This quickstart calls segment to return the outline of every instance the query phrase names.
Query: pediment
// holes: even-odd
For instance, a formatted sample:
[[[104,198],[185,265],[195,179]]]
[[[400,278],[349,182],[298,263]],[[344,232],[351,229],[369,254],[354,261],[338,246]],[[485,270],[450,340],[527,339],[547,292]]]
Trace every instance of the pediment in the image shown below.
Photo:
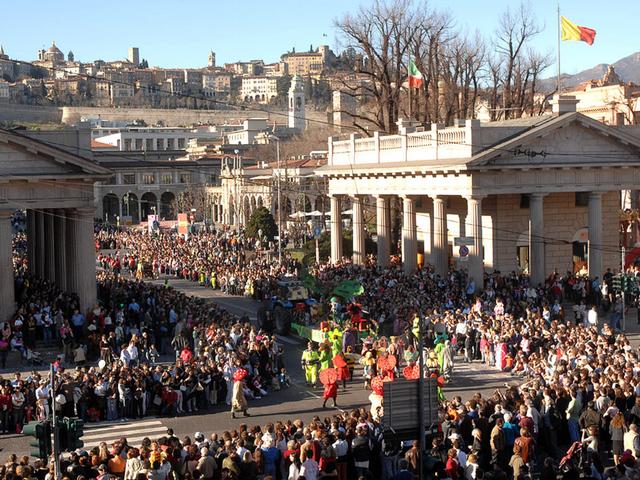
[[[89,159],[74,154],[61,148],[28,137],[19,133],[0,129],[0,176],[7,181],[16,178],[51,177],[62,179],[66,177],[75,178],[81,177],[98,179],[113,174],[110,170],[99,165]]]
[[[568,114],[566,118],[559,117],[553,121],[525,132],[512,139],[507,140],[476,155],[472,161],[467,164],[471,167],[523,168],[544,166],[553,167],[567,167],[578,166],[607,167],[615,165],[640,165],[640,141],[618,128],[605,125],[581,114]]]

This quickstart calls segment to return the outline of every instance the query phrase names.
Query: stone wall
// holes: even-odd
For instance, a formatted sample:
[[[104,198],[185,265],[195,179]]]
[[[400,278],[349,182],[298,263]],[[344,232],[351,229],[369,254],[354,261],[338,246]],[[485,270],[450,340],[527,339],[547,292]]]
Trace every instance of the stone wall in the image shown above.
[[[587,207],[575,207],[575,192],[550,194],[544,198],[544,226],[546,269],[547,275],[556,269],[561,273],[572,269],[572,242],[578,230],[588,226]],[[520,195],[501,195],[497,203],[494,234],[494,254],[496,261],[496,269],[505,272],[517,269],[517,247],[525,244],[528,238],[529,218],[529,208],[520,208]],[[602,198],[603,234],[603,272],[606,268],[619,269],[620,259],[617,250],[619,242],[618,228],[619,192],[606,192]]]
[[[0,102],[0,121],[24,122],[35,123],[60,123],[62,119],[62,113],[61,109],[57,107],[24,105]]]
[[[288,120],[288,115],[286,111],[278,112],[269,108],[264,109],[270,111],[246,110],[206,110],[170,109],[131,108],[62,107],[62,123],[74,124],[79,122],[81,117],[100,118],[105,120],[130,121],[142,119],[149,125],[153,125],[161,121],[167,126],[188,126],[199,123],[222,123],[235,120],[243,120],[249,118],[268,118],[271,123],[276,122],[280,124],[286,124]],[[318,121],[327,122],[326,113],[307,110],[306,115],[307,121]]]

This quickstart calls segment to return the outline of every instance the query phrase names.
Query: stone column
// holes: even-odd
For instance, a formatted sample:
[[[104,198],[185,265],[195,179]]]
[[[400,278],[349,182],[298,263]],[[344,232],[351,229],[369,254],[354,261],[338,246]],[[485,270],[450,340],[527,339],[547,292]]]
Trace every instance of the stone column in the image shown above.
[[[36,264],[36,268],[33,273],[40,279],[44,279],[45,275],[45,239],[44,216],[43,211],[35,211],[36,229],[36,235],[34,248],[35,248]]]
[[[36,254],[35,250],[36,240],[36,221],[35,212],[28,208],[26,221],[27,225],[27,257],[28,261],[29,273],[33,274],[36,269]]]
[[[417,269],[417,237],[416,224],[415,201],[413,197],[407,196],[403,196],[403,212],[402,235],[402,256],[404,271],[407,275],[411,274]]]
[[[364,226],[362,206],[362,200],[360,196],[352,196],[352,213],[353,251],[352,260],[355,265],[363,265],[365,262],[365,245]]]
[[[15,294],[14,290],[15,286],[13,265],[12,242],[11,210],[0,210],[0,321],[5,322],[10,320],[15,311]]]
[[[66,291],[67,287],[66,264],[66,225],[65,210],[61,209],[55,210],[54,225],[55,247],[55,284],[61,289]]]
[[[589,276],[593,278],[597,276],[602,280],[602,257],[603,239],[602,216],[602,192],[590,192],[588,202],[588,233],[589,243],[588,256]]]
[[[44,249],[44,278],[48,281],[53,283],[55,280],[55,244],[54,221],[53,211],[49,210],[44,210],[43,214],[44,218],[44,237],[45,244],[40,247]]]
[[[67,215],[67,236],[68,286],[69,290],[78,294],[80,301],[80,309],[84,313],[96,303],[97,294],[96,281],[96,270],[95,247],[93,231],[93,221],[95,209],[91,208],[80,208],[69,211]]]
[[[331,216],[330,223],[331,221],[331,262],[336,263],[340,261],[343,255],[342,242],[341,200],[339,196],[335,195],[330,196]]]
[[[477,290],[482,290],[484,283],[484,270],[483,259],[482,236],[482,202],[483,196],[467,196],[467,213],[465,230],[466,236],[470,236],[474,238],[474,243],[469,248],[469,252],[468,269],[470,278],[474,281]]]
[[[389,265],[390,255],[391,228],[390,215],[390,202],[388,197],[382,196],[376,196],[376,212],[377,234],[377,264],[381,267],[386,267]]]
[[[446,276],[448,272],[448,248],[447,225],[445,202],[443,197],[437,196],[433,197],[433,237],[432,254],[435,272],[442,277]]]
[[[546,194],[542,193],[534,193],[530,195],[529,209],[530,208],[530,272],[531,283],[536,286],[543,283],[545,279],[545,258],[544,235],[544,213],[543,202]]]

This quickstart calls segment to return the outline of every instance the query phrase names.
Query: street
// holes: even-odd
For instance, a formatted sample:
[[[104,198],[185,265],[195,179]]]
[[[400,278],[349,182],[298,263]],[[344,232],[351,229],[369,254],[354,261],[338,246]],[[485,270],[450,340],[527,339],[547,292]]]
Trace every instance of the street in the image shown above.
[[[175,434],[181,437],[187,435],[193,438],[194,432],[203,432],[207,436],[214,432],[220,433],[238,427],[241,423],[262,425],[271,422],[300,419],[306,422],[315,416],[326,417],[337,411],[334,407],[322,408],[322,388],[311,389],[305,385],[300,363],[301,352],[306,346],[306,340],[296,337],[278,337],[278,341],[284,346],[285,364],[293,384],[288,388],[270,393],[261,399],[249,400],[249,412],[252,417],[232,419],[229,409],[225,404],[204,412],[172,418],[145,417],[144,419],[86,424],[83,440],[88,450],[103,441],[109,443],[126,436],[130,444],[138,445],[145,437],[158,438],[165,434],[167,428],[173,428]],[[505,382],[516,383],[516,378],[478,363],[465,364],[458,355],[451,382],[445,386],[444,393],[449,398],[456,395],[466,398],[478,391],[485,395],[491,395],[496,388],[504,387]],[[258,303],[251,299],[226,295],[217,290],[207,289],[191,282],[171,278],[168,284],[186,293],[210,299],[236,315],[248,315],[254,322]],[[361,369],[356,369],[355,380],[349,381],[346,390],[340,389],[338,397],[338,410],[347,411],[359,407],[368,407],[370,390],[364,390],[361,378]],[[29,454],[29,438],[14,434],[0,437],[0,446],[6,453]],[[158,279],[155,283],[164,283],[164,279]]]

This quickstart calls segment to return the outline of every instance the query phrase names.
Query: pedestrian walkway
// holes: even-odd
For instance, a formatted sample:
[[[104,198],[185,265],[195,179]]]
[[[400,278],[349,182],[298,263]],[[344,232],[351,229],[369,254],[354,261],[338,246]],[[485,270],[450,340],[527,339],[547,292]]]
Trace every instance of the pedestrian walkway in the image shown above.
[[[97,424],[85,424],[82,440],[84,443],[84,449],[88,450],[98,445],[104,441],[109,445],[122,438],[126,438],[129,445],[134,446],[139,446],[144,438],[156,439],[166,434],[167,428],[160,420],[143,420],[139,421],[111,422],[104,422]]]

